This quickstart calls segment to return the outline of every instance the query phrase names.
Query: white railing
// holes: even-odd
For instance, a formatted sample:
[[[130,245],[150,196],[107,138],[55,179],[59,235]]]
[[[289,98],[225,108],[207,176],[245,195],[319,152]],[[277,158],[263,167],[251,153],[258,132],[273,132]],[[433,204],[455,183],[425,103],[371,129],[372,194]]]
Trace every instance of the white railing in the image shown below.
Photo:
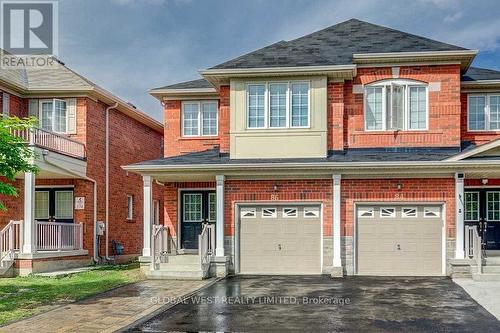
[[[465,254],[466,258],[476,261],[478,273],[482,274],[482,241],[479,235],[477,226],[465,226]]]
[[[66,155],[84,159],[86,156],[85,145],[82,143],[60,134],[38,128],[30,128],[32,129],[16,130],[12,131],[13,135],[23,138],[25,142],[39,147],[58,152]]]
[[[36,235],[35,246],[37,251],[60,251],[83,250],[83,226],[81,223],[77,224],[73,223],[59,223],[35,221],[35,237]]]
[[[22,238],[22,221],[10,221],[0,232],[0,267],[4,268],[13,263],[14,257],[14,253],[20,250],[21,246]]]
[[[210,267],[210,263],[212,259],[215,254],[215,225],[211,224],[204,224],[201,234],[199,236],[199,243],[198,241],[199,249],[199,254],[201,267],[205,277],[208,272]]]
[[[150,270],[155,270],[159,269],[159,265],[163,262],[164,257],[172,252],[173,245],[171,244],[169,230],[167,226],[161,225],[152,225],[151,246],[151,255]]]

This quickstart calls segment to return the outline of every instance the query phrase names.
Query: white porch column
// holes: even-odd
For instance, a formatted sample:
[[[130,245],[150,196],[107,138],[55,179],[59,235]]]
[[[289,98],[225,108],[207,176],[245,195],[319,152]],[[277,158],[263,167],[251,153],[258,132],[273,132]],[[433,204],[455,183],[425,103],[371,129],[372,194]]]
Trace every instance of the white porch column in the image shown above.
[[[24,209],[23,232],[23,245],[22,252],[30,254],[35,252],[36,250],[34,242],[35,240],[35,233],[36,233],[34,221],[35,203],[35,173],[29,172],[25,173],[24,186]]]
[[[217,175],[216,178],[216,257],[224,257],[224,197],[224,191],[225,175]]]
[[[337,174],[332,175],[333,181],[333,242],[333,265],[335,272],[337,267],[342,269],[341,254],[341,175]]]
[[[455,222],[456,226],[456,240],[455,259],[465,259],[464,246],[464,173],[455,173],[455,196],[456,218]]]
[[[142,255],[147,257],[151,255],[151,239],[152,217],[152,176],[143,176],[144,199],[143,200],[143,246]]]

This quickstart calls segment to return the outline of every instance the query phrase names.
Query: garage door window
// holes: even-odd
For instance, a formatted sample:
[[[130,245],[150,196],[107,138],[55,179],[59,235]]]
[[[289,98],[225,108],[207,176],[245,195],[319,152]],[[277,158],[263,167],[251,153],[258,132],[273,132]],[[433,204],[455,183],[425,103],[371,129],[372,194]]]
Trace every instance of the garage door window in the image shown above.
[[[374,216],[374,208],[372,207],[363,207],[358,209],[358,217],[369,218],[373,218]]]
[[[241,218],[256,218],[256,208],[242,208],[240,214]]]
[[[440,208],[438,207],[425,207],[424,210],[424,217],[427,218],[435,218],[440,217]]]
[[[304,217],[307,218],[318,218],[320,214],[320,212],[319,207],[305,207],[304,210]]]
[[[417,217],[417,208],[411,207],[412,208],[408,207],[402,209],[402,217],[405,218],[413,218]]]
[[[283,217],[288,218],[294,218],[298,217],[298,209],[296,208],[283,208]]]
[[[262,217],[265,218],[276,218],[277,216],[277,209],[275,208],[263,208],[262,211]]]
[[[396,214],[395,208],[381,208],[380,213],[380,217],[386,217],[393,218],[397,215]]]

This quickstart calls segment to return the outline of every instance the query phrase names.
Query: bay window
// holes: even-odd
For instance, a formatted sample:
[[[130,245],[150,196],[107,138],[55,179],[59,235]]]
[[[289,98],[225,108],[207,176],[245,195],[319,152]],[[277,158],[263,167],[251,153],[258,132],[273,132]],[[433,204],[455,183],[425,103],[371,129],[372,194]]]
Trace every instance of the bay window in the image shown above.
[[[402,80],[391,80],[365,86],[365,130],[370,131],[399,130],[423,130],[427,129],[428,109],[428,100],[427,85],[416,81]]]
[[[247,127],[251,129],[277,128],[304,128],[309,127],[310,109],[310,86],[309,82],[300,82],[292,81],[290,82],[276,82],[254,83],[247,85]]]
[[[182,105],[182,135],[187,137],[200,136],[216,136],[218,131],[218,106],[216,101],[185,101]]]
[[[468,129],[471,131],[489,131],[487,130],[495,131],[500,130],[500,94],[483,94],[479,95],[468,95]]]

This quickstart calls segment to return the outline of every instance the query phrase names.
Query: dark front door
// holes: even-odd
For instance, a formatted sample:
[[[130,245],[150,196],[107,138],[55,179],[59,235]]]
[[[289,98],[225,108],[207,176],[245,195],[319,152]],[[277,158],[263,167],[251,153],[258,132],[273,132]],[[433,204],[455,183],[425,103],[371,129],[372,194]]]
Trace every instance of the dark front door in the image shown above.
[[[37,188],[35,192],[35,220],[66,223],[73,223],[74,219],[73,212],[74,212],[73,199],[73,188]]]
[[[486,250],[500,250],[500,189],[473,189],[465,191],[465,222],[469,225],[478,225],[480,230],[484,245]]]
[[[185,191],[181,193],[181,243],[183,249],[198,249],[198,237],[202,230],[204,223],[215,223],[216,202],[215,201],[215,192],[211,191]]]

